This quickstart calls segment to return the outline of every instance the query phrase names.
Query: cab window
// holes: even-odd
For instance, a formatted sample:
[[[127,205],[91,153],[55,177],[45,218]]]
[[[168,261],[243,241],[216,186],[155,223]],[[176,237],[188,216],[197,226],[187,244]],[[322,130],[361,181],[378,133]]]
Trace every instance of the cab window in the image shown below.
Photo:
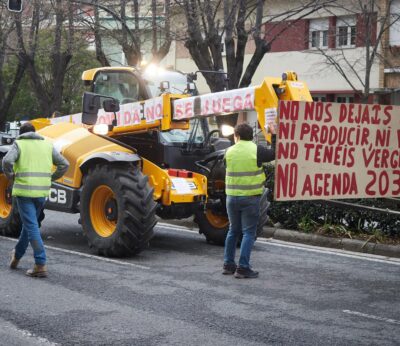
[[[140,91],[139,82],[133,74],[125,72],[99,72],[95,78],[93,92],[97,94],[108,96],[112,97],[116,99],[122,104],[131,103],[136,102],[140,100]]]

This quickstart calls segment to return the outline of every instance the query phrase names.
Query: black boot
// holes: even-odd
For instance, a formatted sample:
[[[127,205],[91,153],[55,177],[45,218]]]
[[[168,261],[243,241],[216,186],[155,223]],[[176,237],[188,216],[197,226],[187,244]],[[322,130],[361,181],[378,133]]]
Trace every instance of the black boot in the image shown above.
[[[223,267],[223,271],[222,274],[225,275],[231,275],[235,273],[237,267],[236,264],[232,263],[234,264],[228,264],[224,263]]]
[[[239,279],[246,278],[257,278],[259,274],[258,272],[254,271],[250,268],[237,267],[237,268],[234,275],[236,279],[237,278]]]

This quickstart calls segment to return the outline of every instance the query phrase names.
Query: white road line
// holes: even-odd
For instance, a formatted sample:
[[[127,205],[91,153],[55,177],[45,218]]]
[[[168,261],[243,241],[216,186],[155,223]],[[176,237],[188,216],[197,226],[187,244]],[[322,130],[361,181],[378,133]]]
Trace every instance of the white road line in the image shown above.
[[[52,342],[47,339],[36,335],[27,330],[18,328],[18,327],[11,323],[7,321],[5,321],[6,325],[2,324],[3,332],[7,332],[7,330],[12,331],[10,332],[16,334],[25,339],[31,344],[33,341],[35,345],[55,346],[60,345]]]
[[[159,222],[156,224],[156,228],[160,226],[163,228],[173,229],[177,230],[176,229],[187,231],[191,233],[199,234],[198,233],[198,228],[192,229],[189,228],[184,226],[176,225],[168,223],[165,223]]]
[[[357,316],[366,318],[380,321],[393,324],[396,324],[400,325],[400,321],[388,318],[382,317],[377,316],[363,313],[355,311],[347,310],[343,310],[343,314],[344,313]]]
[[[400,259],[371,254],[351,252],[346,250],[325,248],[316,246],[302,245],[291,245],[297,243],[291,243],[273,239],[262,239],[255,241],[258,243],[275,246],[296,249],[304,251],[334,255],[338,256],[351,258],[383,263],[391,264],[400,266]]]
[[[299,245],[296,243],[287,242],[273,239],[259,238],[256,242],[263,245],[282,247],[300,250],[317,253],[329,254],[338,256],[351,258],[365,260],[374,262],[387,263],[392,264],[400,266],[400,259],[394,258],[371,254],[361,253],[357,253],[349,251],[338,249],[334,249],[307,245],[303,244]],[[170,224],[162,223],[158,223],[157,226],[161,226],[166,229],[183,231],[184,232],[197,234],[198,230],[193,230],[186,227],[181,226],[175,227]]]
[[[128,262],[112,259],[84,253],[76,251],[55,247],[47,245],[45,245],[45,248],[53,250],[60,252],[71,254],[93,259],[110,263],[138,268],[148,270],[152,268],[145,266]],[[17,242],[17,239],[10,238],[2,236],[0,236],[0,238],[5,239],[12,241]]]

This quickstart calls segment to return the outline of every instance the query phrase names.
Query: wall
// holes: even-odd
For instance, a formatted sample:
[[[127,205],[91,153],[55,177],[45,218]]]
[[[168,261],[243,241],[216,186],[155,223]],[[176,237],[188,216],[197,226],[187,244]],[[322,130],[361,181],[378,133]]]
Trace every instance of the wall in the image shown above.
[[[293,23],[291,28],[271,44],[271,52],[266,54],[257,70],[252,82],[253,86],[261,83],[263,77],[268,75],[279,76],[286,70],[293,70],[297,72],[300,79],[304,80],[312,91],[335,91],[343,93],[349,93],[353,90],[342,76],[332,67],[327,66],[325,59],[317,51],[308,48],[309,18],[331,17],[331,24],[336,23],[332,18],[333,14],[340,15],[347,14],[343,8],[337,8],[334,13],[322,10]],[[264,18],[266,31],[269,32],[269,38],[273,37],[275,32],[279,31],[282,27],[282,22],[275,23],[267,23],[272,17],[276,18],[276,15],[300,5],[299,1],[267,1],[265,7],[267,12]],[[365,53],[359,38],[356,43],[357,47],[341,49],[329,49],[330,54],[342,54],[350,61],[354,63],[363,80],[364,61],[362,57]],[[191,72],[198,69],[190,58],[182,45],[177,44],[176,67],[183,71]],[[371,74],[371,89],[379,88],[379,65],[378,60],[373,67]],[[249,61],[254,50],[254,42],[249,42],[246,50],[245,67]],[[210,91],[203,79],[199,77],[198,86],[202,93]],[[347,68],[348,74],[357,88],[361,90],[362,86]],[[335,38],[331,38],[329,47],[334,47]]]

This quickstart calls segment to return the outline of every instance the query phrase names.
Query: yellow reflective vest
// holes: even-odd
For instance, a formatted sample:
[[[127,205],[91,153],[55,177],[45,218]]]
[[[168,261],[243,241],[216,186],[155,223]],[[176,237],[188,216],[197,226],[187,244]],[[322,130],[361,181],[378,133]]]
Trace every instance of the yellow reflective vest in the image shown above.
[[[226,194],[232,196],[249,196],[260,195],[263,193],[265,176],[263,169],[257,166],[257,145],[251,141],[239,140],[236,144],[228,149],[225,156],[226,164],[226,178],[225,182],[226,186]]]
[[[22,139],[16,141],[19,149],[19,156],[14,165],[15,178],[12,193],[13,196],[28,197],[48,197],[51,184],[51,177],[53,164],[52,159],[52,144],[46,140],[30,139]]]

